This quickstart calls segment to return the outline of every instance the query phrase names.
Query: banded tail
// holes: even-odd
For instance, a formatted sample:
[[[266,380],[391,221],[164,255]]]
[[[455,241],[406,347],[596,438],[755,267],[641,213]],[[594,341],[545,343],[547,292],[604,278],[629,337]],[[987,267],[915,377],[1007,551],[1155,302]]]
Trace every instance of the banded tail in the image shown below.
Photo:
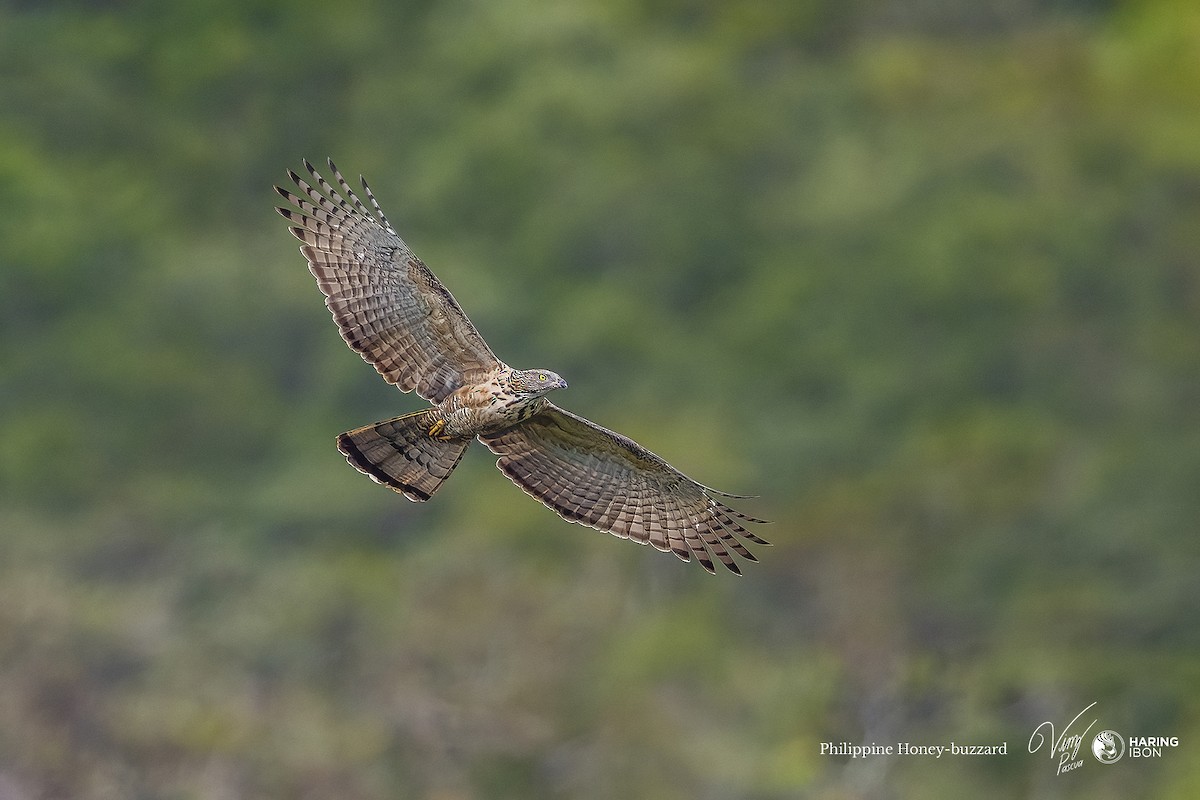
[[[338,436],[337,445],[351,465],[377,482],[389,487],[415,502],[426,502],[449,476],[461,460],[472,439],[439,440],[428,435],[436,419],[434,409],[426,409],[343,433]]]

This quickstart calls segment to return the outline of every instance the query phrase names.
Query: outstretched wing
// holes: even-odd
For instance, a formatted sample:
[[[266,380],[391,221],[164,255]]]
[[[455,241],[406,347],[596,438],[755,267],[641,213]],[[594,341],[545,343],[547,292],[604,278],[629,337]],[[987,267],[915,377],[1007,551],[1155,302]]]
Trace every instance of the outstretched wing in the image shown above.
[[[548,403],[543,410],[521,424],[480,438],[499,458],[496,465],[519,487],[566,519],[670,552],[687,562],[694,555],[706,570],[714,573],[713,556],[738,575],[742,573],[729,551],[751,561],[758,561],[740,540],[769,544],[746,529],[743,522],[765,522],[737,512],[712,496],[725,494],[699,484],[630,439]]]
[[[501,364],[447,289],[410,250],[386,219],[364,178],[361,183],[373,210],[368,210],[332,163],[328,165],[341,192],[324,179],[307,160],[303,163],[315,183],[311,185],[293,171],[288,173],[301,195],[276,186],[276,191],[296,208],[276,208],[293,225],[291,232],[304,243],[301,249],[345,341],[390,382],[406,393],[415,389],[420,396],[436,404],[462,385],[480,382]]]

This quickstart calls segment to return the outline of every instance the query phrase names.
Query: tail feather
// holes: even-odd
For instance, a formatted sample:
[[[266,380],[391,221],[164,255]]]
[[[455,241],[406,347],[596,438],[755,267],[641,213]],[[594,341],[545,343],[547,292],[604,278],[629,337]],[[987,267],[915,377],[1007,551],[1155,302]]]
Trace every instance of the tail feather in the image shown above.
[[[430,498],[458,465],[472,439],[439,440],[429,436],[428,431],[435,421],[433,410],[427,409],[370,425],[341,434],[337,440],[339,450],[344,454],[351,465],[377,482],[389,487],[415,502],[424,502]]]

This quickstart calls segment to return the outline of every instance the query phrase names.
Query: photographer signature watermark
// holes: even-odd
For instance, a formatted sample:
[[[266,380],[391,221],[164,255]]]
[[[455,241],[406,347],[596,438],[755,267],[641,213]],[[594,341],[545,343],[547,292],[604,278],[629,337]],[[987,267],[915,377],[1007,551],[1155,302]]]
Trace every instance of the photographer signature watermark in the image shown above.
[[[1112,765],[1124,759],[1156,759],[1180,745],[1178,736],[1155,736],[1131,735],[1114,728],[1104,728],[1092,733],[1098,727],[1099,716],[1092,713],[1099,703],[1093,702],[1085,707],[1062,727],[1049,720],[1040,723],[1034,730],[1028,742],[1029,754],[1046,751],[1054,763],[1057,776],[1077,770],[1090,761],[1105,765]],[[921,757],[939,759],[944,757],[1009,756],[1008,742],[963,744],[953,741],[938,743],[915,743],[907,741],[861,743],[824,741],[820,743],[820,756],[847,757],[852,760],[879,757]]]
[[[1091,730],[1097,725],[1098,719],[1094,719],[1080,730],[1081,718],[1086,718],[1098,702],[1093,702],[1082,710],[1060,730],[1049,720],[1038,725],[1031,736],[1028,745],[1029,753],[1037,753],[1049,742],[1049,755],[1055,763],[1056,774],[1060,775],[1078,769],[1086,763],[1086,758],[1079,754]],[[1090,751],[1096,762],[1107,765],[1116,763],[1124,757],[1137,758],[1161,758],[1165,751],[1179,746],[1179,738],[1174,736],[1128,736],[1112,729],[1098,731],[1090,740]]]

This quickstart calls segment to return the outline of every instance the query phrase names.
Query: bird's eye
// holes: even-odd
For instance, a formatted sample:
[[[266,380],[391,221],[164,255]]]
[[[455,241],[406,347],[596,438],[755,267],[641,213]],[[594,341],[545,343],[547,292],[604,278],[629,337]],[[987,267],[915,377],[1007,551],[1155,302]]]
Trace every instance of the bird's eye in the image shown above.
[[[538,379],[543,382],[547,380],[547,376],[544,374],[539,374]]]

